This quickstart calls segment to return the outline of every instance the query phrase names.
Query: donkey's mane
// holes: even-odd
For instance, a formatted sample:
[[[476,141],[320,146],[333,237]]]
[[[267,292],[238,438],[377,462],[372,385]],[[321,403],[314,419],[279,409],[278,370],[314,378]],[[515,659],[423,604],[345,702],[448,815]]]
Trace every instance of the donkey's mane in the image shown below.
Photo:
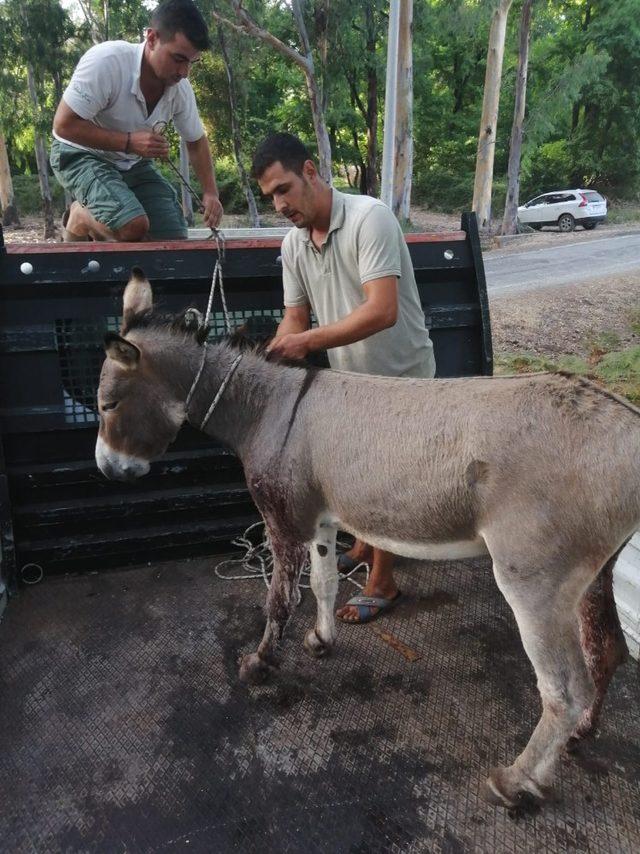
[[[191,334],[195,337],[197,330],[197,324],[187,321],[188,310],[175,314],[164,313],[155,309],[149,309],[149,310],[137,313],[131,317],[123,328],[122,333],[124,335],[135,330],[149,330],[168,331],[172,333],[181,333]]]
[[[142,330],[166,332],[191,336],[200,344],[204,343],[199,339],[200,328],[195,320],[189,321],[189,308],[177,314],[167,313],[157,309],[149,309],[132,316],[122,331],[123,336],[135,330]],[[291,367],[311,368],[305,360],[295,360],[276,356],[268,353],[267,346],[274,336],[269,334],[250,334],[244,324],[219,339],[216,343],[225,345],[229,348],[241,352],[249,352],[267,361]]]

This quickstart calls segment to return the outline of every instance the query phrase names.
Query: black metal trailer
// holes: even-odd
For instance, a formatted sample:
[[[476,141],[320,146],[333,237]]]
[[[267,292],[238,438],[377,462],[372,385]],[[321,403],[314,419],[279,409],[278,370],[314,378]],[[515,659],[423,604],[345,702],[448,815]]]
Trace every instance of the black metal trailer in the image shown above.
[[[48,244],[9,247],[0,259],[0,482],[3,496],[1,525],[4,572],[9,585],[56,571],[121,565],[155,558],[203,554],[226,549],[231,538],[256,518],[237,458],[186,427],[164,459],[154,465],[150,475],[132,487],[107,482],[97,471],[93,457],[97,426],[95,392],[103,358],[102,341],[105,331],[118,329],[123,286],[133,265],[142,266],[152,282],[156,296],[168,310],[206,305],[217,249],[213,241],[193,241],[170,244]],[[485,282],[475,217],[465,214],[460,232],[407,236],[421,297],[433,341],[440,376],[488,374],[492,371],[491,340]],[[240,325],[250,318],[281,318],[282,293],[279,239],[227,240],[223,280],[233,323]],[[224,334],[224,319],[220,310],[214,314],[214,337]]]
[[[640,686],[632,663],[616,672],[598,737],[561,763],[556,800],[535,812],[495,810],[480,799],[480,787],[489,767],[511,761],[525,744],[540,710],[535,681],[509,610],[494,585],[489,561],[399,562],[395,572],[404,596],[394,612],[365,627],[340,626],[336,652],[329,661],[311,661],[302,651],[302,635],[313,618],[314,598],[306,593],[283,646],[282,671],[270,685],[248,688],[237,683],[237,658],[255,647],[263,626],[264,586],[258,581],[222,581],[213,574],[209,553],[227,549],[229,539],[255,517],[236,458],[187,429],[169,453],[135,486],[110,484],[96,470],[93,455],[96,427],[95,393],[103,330],[117,327],[123,286],[132,263],[143,266],[168,309],[206,303],[215,251],[213,244],[10,247],[0,258],[0,423],[3,573],[20,590],[0,621],[0,852],[190,852],[206,854],[396,854],[490,852],[634,854],[640,850]],[[490,374],[492,358],[483,266],[474,217],[464,216],[461,232],[407,236],[441,375]],[[279,241],[228,242],[224,268],[227,298],[236,320],[280,317]],[[342,581],[340,604],[354,591]],[[41,575],[46,577],[34,587],[20,585]],[[134,561],[141,565],[125,572],[117,568]]]

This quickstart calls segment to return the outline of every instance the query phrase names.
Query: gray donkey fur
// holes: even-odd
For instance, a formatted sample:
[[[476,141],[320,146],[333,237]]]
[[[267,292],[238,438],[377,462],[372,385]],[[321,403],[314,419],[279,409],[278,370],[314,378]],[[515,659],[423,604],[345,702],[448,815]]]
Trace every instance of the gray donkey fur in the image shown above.
[[[317,621],[304,640],[307,651],[316,657],[327,653],[336,641],[334,606],[338,584],[335,549],[338,528],[375,546],[416,559],[448,559],[490,554],[496,581],[516,617],[524,648],[535,669],[543,713],[527,745],[511,766],[492,769],[484,791],[491,801],[513,807],[523,792],[542,799],[551,785],[558,755],[594,701],[594,683],[580,645],[580,613],[590,586],[640,524],[640,419],[636,411],[586,381],[550,374],[517,377],[437,380],[399,379],[287,367],[246,351],[205,430],[234,449],[243,463],[249,489],[268,527],[274,556],[274,572],[266,603],[266,629],[257,651],[242,659],[242,679],[257,681],[274,669],[278,644],[295,607],[298,577],[308,548],[311,554],[311,585],[317,600]],[[101,422],[95,459],[108,477],[129,478],[147,473],[150,460],[164,453],[185,419],[198,426],[239,352],[225,344],[209,346],[205,368],[187,412],[185,404],[203,353],[192,334],[144,319],[152,303],[151,287],[141,276],[134,276],[125,293],[123,336],[109,339],[99,387]],[[622,647],[617,620],[614,629],[616,656]]]

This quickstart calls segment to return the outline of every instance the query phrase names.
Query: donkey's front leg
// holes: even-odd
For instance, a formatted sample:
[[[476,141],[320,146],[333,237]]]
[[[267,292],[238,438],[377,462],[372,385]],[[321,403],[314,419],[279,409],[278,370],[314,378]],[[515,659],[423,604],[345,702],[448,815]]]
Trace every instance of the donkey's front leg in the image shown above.
[[[306,556],[306,546],[283,535],[278,529],[268,525],[268,530],[273,556],[273,572],[266,602],[266,616],[267,620],[263,637],[256,652],[243,657],[240,666],[240,677],[242,681],[256,684],[264,681],[277,666],[277,648],[297,603],[298,595],[297,589],[300,575]]]
[[[337,527],[320,524],[310,548],[311,570],[311,586],[317,601],[317,615],[315,627],[307,631],[304,641],[304,646],[308,653],[314,657],[322,657],[330,651],[334,644],[336,635],[334,607],[338,586],[338,578],[336,554]]]

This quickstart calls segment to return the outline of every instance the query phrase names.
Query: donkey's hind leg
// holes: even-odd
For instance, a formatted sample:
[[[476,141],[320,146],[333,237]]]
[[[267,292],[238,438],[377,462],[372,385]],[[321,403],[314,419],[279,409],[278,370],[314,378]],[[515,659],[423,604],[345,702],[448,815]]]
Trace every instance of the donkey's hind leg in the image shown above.
[[[320,525],[310,548],[311,568],[311,586],[317,601],[317,615],[315,627],[305,634],[304,645],[308,653],[314,657],[321,657],[327,654],[335,643],[336,633],[334,613],[334,606],[338,588],[338,577],[336,561],[336,546],[337,528],[327,525]]]
[[[240,679],[255,684],[264,681],[277,666],[277,647],[283,636],[286,627],[297,604],[299,579],[306,557],[306,546],[299,542],[283,536],[279,529],[267,523],[267,527],[273,555],[273,571],[266,602],[266,624],[264,634],[256,652],[243,657],[240,668]]]
[[[574,738],[582,738],[590,734],[597,725],[608,686],[617,667],[628,658],[628,649],[619,620],[613,592],[613,572],[615,564],[623,546],[607,562],[585,594],[579,606],[580,636],[585,659],[596,688],[596,696],[590,708],[585,711],[574,733]]]
[[[504,568],[494,564],[494,572],[498,585],[515,614],[524,648],[535,669],[543,709],[541,717],[526,747],[511,766],[492,769],[484,792],[491,802],[511,807],[518,805],[522,794],[527,793],[537,799],[544,799],[552,783],[557,759],[585,708],[592,702],[594,691],[580,645],[576,604],[589,577],[579,568],[574,570],[562,586],[557,584],[557,576],[545,576],[538,572],[523,575],[513,568]]]

